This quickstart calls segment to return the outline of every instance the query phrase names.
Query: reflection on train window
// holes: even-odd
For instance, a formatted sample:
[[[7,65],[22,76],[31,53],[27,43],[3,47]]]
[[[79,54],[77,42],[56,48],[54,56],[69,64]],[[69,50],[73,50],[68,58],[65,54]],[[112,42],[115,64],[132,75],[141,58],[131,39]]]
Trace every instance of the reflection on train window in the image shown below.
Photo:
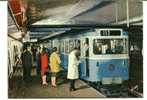
[[[94,39],[93,50],[94,54],[123,54],[127,53],[128,48],[127,43],[127,39]]]

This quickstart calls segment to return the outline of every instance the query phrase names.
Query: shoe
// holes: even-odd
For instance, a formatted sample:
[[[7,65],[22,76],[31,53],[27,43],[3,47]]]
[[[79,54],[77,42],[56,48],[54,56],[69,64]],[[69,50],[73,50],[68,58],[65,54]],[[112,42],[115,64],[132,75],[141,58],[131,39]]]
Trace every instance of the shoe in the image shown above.
[[[48,86],[48,83],[43,83],[42,85],[44,86]]]
[[[54,85],[50,85],[55,88],[58,86]]]

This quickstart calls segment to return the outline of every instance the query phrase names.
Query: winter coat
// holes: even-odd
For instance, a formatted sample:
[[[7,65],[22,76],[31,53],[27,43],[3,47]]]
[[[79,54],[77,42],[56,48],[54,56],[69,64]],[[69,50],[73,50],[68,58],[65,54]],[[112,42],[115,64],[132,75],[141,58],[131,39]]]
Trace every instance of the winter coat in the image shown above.
[[[70,79],[78,79],[79,77],[79,73],[78,68],[79,62],[75,54],[76,51],[72,51],[69,55],[68,60],[68,71],[67,78]]]
[[[27,51],[23,52],[25,53],[22,53],[22,58],[21,56],[22,60],[22,63],[23,67],[30,67],[31,68],[32,67],[32,63],[33,61],[31,52]]]
[[[59,72],[61,69],[60,65],[61,61],[59,55],[55,52],[53,52],[50,56],[50,64],[51,72]]]
[[[48,67],[48,54],[46,53],[42,53],[41,56],[41,70],[42,74],[45,74]]]

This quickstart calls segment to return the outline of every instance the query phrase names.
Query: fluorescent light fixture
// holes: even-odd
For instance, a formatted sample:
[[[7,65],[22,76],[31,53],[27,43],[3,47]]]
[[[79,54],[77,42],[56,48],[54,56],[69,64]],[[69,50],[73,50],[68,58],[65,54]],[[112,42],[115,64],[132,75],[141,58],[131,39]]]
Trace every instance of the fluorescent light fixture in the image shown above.
[[[39,40],[35,39],[30,39],[30,42],[37,42]]]
[[[54,25],[65,24],[67,22],[64,21],[52,19],[44,19],[46,20],[42,20],[37,22],[31,25]]]

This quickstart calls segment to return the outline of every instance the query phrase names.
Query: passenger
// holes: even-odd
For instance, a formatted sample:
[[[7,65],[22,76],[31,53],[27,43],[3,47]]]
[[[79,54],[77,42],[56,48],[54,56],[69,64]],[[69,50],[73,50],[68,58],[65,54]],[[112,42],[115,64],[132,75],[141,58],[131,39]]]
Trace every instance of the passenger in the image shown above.
[[[29,82],[30,81],[31,73],[32,64],[33,60],[32,57],[31,46],[30,48],[29,44],[22,54],[22,58],[23,72],[23,78],[25,82]]]
[[[39,47],[37,48],[36,57],[36,63],[37,67],[36,65],[37,70],[37,74],[40,78],[41,74],[41,61],[40,57],[41,53],[41,47]]]
[[[33,59],[34,63],[36,59],[35,58],[35,52],[36,54],[35,50],[35,46],[32,44],[31,43],[31,48]]]
[[[55,47],[54,46],[52,54],[50,56],[50,61],[51,75],[51,85],[54,87],[58,86],[56,85],[56,81],[57,73],[60,72],[61,68],[60,66],[61,62],[59,55],[57,52],[57,48]]]
[[[42,85],[48,85],[47,81],[46,80],[46,73],[48,66],[48,55],[45,48],[43,48],[43,51],[41,53],[41,69],[42,81]]]
[[[73,48],[75,49],[69,54],[68,61],[68,72],[67,77],[70,81],[70,91],[75,91],[76,90],[75,87],[75,80],[79,78],[79,73],[78,69],[79,63],[78,59],[79,55],[79,50],[77,48]]]
[[[98,42],[97,42],[94,48],[94,53],[97,54],[101,54],[102,52],[102,44]]]
[[[106,54],[112,54],[111,46],[109,44],[108,47],[106,51]]]

